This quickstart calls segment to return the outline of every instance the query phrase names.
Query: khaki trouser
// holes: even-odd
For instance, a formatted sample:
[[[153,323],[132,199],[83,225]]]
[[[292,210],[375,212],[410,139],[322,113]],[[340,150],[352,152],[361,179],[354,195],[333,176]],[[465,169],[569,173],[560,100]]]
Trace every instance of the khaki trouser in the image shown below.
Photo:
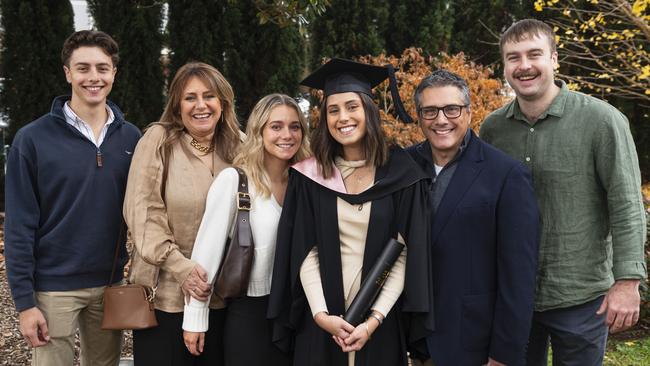
[[[47,345],[33,349],[32,366],[72,366],[74,361],[74,337],[77,327],[80,331],[81,349],[81,366],[113,366],[118,365],[121,346],[122,332],[102,330],[101,325],[103,313],[103,286],[100,287],[69,291],[36,292],[36,298],[37,306],[46,319],[49,332],[50,340]]]

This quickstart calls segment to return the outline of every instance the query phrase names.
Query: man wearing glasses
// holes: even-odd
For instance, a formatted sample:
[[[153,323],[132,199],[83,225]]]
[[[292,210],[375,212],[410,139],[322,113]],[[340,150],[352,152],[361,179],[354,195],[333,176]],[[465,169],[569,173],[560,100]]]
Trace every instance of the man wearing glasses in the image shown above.
[[[434,297],[432,309],[435,313],[436,329],[427,339],[427,349],[434,364],[438,366],[455,365],[522,365],[533,311],[533,303],[537,263],[539,219],[530,172],[524,165],[480,140],[469,127],[471,119],[469,88],[465,80],[453,73],[439,69],[421,81],[415,93],[415,100],[420,126],[427,140],[407,149],[415,161],[432,179],[429,201],[431,212],[431,271]]]

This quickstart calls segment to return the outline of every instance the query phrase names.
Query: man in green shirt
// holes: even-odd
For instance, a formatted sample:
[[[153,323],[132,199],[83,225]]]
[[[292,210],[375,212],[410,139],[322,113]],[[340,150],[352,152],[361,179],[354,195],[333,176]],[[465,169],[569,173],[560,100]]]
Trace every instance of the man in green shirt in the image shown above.
[[[645,218],[640,189],[641,182],[637,155],[626,117],[606,102],[568,89],[565,83],[553,78],[558,58],[553,30],[543,22],[527,19],[515,23],[502,35],[500,43],[505,78],[516,93],[516,99],[487,117],[481,128],[480,136],[484,140],[523,162],[531,169],[542,222],[535,308],[527,356],[528,365],[546,365],[549,338],[553,348],[554,365],[590,365],[602,363],[608,330],[613,333],[629,328],[638,321],[640,297],[638,289],[640,280],[647,277],[643,249],[645,238]]]

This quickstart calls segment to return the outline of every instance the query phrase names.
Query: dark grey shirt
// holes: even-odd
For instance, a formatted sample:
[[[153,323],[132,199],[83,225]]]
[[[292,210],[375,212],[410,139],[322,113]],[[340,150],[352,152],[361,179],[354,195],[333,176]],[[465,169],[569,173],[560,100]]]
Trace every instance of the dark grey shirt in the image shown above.
[[[428,156],[427,160],[431,162],[431,169],[433,169],[433,183],[431,187],[430,202],[430,206],[432,210],[432,215],[435,215],[437,209],[456,170],[458,161],[462,155],[469,141],[471,134],[469,130],[468,130],[459,148],[459,150],[451,161],[443,167],[439,174],[436,174],[432,156]],[[430,151],[428,148],[426,151]]]

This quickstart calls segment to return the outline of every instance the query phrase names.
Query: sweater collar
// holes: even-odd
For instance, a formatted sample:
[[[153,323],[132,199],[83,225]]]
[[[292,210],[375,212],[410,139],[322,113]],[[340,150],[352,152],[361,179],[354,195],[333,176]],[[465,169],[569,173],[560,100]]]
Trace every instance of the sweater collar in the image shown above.
[[[64,104],[71,99],[71,95],[65,95],[63,96],[59,96],[54,99],[51,108],[50,115],[65,122]],[[117,105],[109,100],[106,101],[107,106],[111,109],[115,118],[113,122],[116,126],[125,123],[123,114]]]

